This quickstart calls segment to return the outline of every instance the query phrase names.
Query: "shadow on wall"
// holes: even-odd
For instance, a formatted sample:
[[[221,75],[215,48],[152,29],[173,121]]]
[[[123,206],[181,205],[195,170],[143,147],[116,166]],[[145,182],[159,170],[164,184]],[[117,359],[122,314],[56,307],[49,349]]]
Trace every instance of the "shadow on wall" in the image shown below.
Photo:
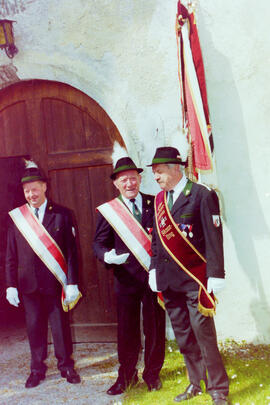
[[[224,218],[232,237],[239,262],[249,280],[251,288],[258,297],[250,301],[250,310],[256,324],[258,335],[268,341],[270,340],[270,308],[267,301],[259,267],[259,263],[255,247],[255,241],[270,235],[258,197],[252,173],[245,127],[240,99],[229,59],[216,50],[209,32],[203,31],[204,41],[210,49],[208,52],[212,52],[211,59],[215,67],[214,78],[212,86],[216,93],[211,95],[211,102],[210,111],[213,123],[213,131],[218,178],[218,184],[221,194]],[[235,282],[237,282],[237,276],[236,269],[230,269],[234,272]],[[239,285],[239,295],[244,293]],[[202,13],[199,21],[203,20]],[[202,27],[205,26],[202,21]]]

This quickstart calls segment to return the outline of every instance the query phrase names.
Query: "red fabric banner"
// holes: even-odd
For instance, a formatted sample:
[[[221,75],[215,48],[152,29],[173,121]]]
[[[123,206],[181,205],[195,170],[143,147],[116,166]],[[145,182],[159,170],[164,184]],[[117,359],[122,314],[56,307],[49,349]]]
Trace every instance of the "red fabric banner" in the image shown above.
[[[191,165],[193,168],[193,174],[197,175],[201,171],[211,171],[213,168],[212,158],[213,144],[209,114],[204,67],[197,27],[195,20],[194,13],[189,11],[183,6],[179,0],[177,10],[176,30],[178,49],[179,77],[181,92],[181,97],[183,121],[183,129],[187,132],[188,140],[192,147],[192,160]]]

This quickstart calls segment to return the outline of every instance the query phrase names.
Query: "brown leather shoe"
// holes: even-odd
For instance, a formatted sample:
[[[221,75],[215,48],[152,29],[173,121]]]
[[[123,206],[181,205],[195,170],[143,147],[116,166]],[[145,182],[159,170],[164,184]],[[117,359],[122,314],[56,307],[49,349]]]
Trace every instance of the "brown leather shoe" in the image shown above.
[[[176,397],[174,399],[175,402],[179,402],[190,399],[197,395],[202,394],[202,393],[201,389],[192,384],[190,384],[183,393],[180,394]]]

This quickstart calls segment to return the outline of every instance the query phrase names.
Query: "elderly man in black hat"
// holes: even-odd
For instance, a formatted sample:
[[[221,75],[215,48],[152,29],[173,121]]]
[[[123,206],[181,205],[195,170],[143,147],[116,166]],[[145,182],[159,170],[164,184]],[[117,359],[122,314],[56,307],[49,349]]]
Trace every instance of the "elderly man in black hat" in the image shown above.
[[[205,381],[207,390],[212,397],[213,403],[217,405],[228,405],[227,395],[229,390],[228,379],[218,348],[215,327],[213,319],[216,304],[214,294],[221,290],[224,284],[224,269],[222,227],[220,217],[218,198],[215,191],[187,179],[181,167],[184,163],[177,149],[172,147],[161,147],[157,149],[151,164],[154,176],[162,191],[155,198],[155,216],[152,245],[152,257],[149,276],[149,283],[153,291],[162,291],[164,302],[169,315],[179,348],[184,357],[189,377],[190,383],[186,390],[175,398],[176,403],[187,400],[201,393],[200,381]]]
[[[31,353],[31,373],[26,382],[25,387],[30,388],[37,386],[45,377],[47,367],[44,362],[47,356],[47,345],[48,323],[50,323],[58,366],[62,376],[70,383],[80,383],[80,377],[74,369],[74,362],[72,358],[72,341],[66,311],[75,305],[80,296],[78,288],[78,269],[74,228],[71,213],[68,209],[48,201],[46,197],[47,181],[40,169],[30,162],[24,172],[21,181],[27,204],[10,211],[11,222],[8,233],[6,264],[7,299],[11,305],[18,306],[21,298],[25,309],[26,324]]]
[[[165,342],[165,318],[164,309],[158,304],[157,294],[151,291],[148,284],[148,270],[150,262],[151,242],[150,234],[153,224],[153,196],[144,194],[139,191],[141,180],[140,173],[144,170],[137,167],[129,157],[122,157],[116,161],[111,178],[115,186],[120,192],[119,197],[96,208],[98,212],[96,232],[93,246],[97,257],[109,267],[113,267],[117,299],[118,333],[118,357],[120,365],[116,382],[108,389],[107,394],[116,395],[123,393],[128,386],[135,385],[138,381],[137,370],[136,366],[138,361],[141,345],[140,316],[142,303],[143,331],[145,337],[144,354],[144,370],[142,376],[148,387],[149,391],[159,390],[161,386],[159,375],[164,360]]]

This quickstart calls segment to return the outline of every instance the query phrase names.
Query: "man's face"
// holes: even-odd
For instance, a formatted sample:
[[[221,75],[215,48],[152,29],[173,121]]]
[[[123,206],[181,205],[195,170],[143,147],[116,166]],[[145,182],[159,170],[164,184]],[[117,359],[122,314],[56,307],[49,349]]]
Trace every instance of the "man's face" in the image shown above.
[[[114,180],[114,184],[121,194],[123,196],[128,199],[135,198],[138,194],[141,182],[141,177],[139,173],[135,170],[127,170],[117,175],[116,179]]]
[[[45,192],[46,194],[47,187],[46,183],[41,181],[35,181],[24,184],[23,187],[24,195],[27,202],[32,206],[36,208],[39,208],[45,201],[46,197]]]
[[[168,166],[168,164],[157,164],[152,166],[152,170],[156,181],[159,185],[162,190],[167,191],[168,191],[174,188],[177,183],[179,182],[182,177],[182,173],[179,171],[179,167],[178,165],[174,165],[171,167]]]

